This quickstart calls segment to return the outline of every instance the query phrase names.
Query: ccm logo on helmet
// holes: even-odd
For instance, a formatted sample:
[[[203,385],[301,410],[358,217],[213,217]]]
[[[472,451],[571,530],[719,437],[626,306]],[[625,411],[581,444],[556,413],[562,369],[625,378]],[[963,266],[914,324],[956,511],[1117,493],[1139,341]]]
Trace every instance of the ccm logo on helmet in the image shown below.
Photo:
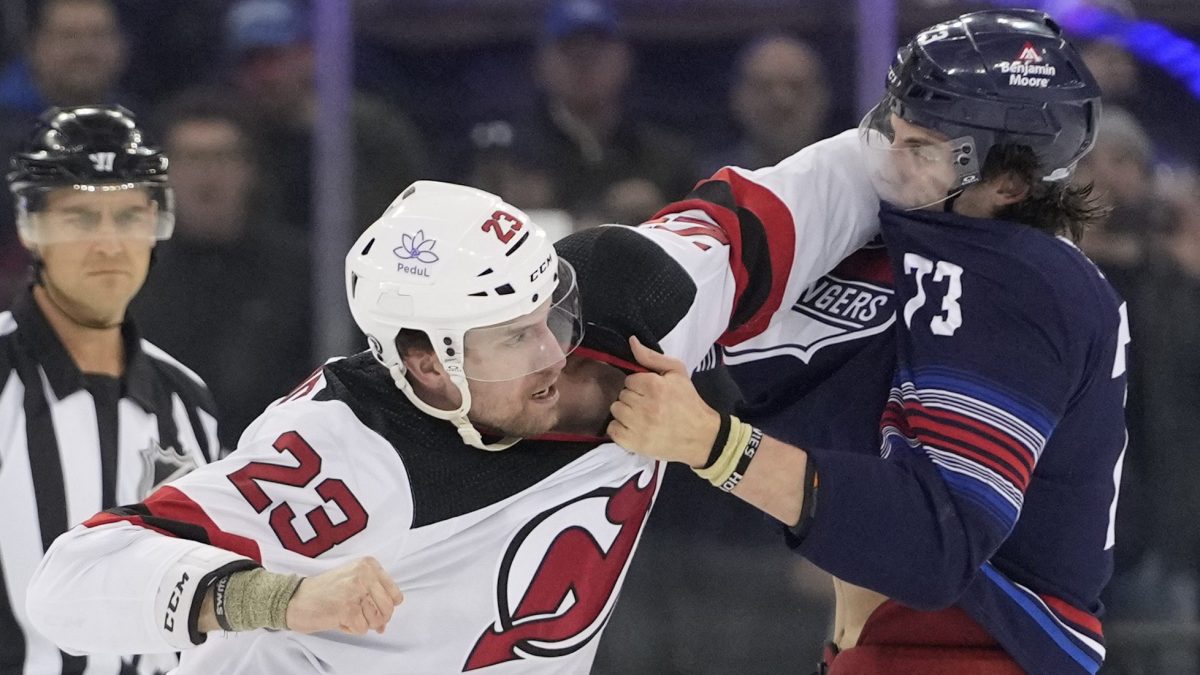
[[[552,258],[548,256],[530,275],[530,281],[531,283],[535,281],[544,273],[548,270],[552,262]]]

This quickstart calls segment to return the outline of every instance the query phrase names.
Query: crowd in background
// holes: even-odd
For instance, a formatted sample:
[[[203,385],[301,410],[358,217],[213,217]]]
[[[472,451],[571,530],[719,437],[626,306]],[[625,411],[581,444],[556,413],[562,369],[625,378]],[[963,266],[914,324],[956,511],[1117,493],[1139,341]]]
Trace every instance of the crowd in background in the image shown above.
[[[169,155],[178,216],[174,237],[158,246],[150,280],[132,308],[147,337],[199,373],[209,384],[223,413],[224,445],[231,449],[244,426],[329,354],[312,354],[311,256],[344,252],[312,252],[310,180],[316,107],[312,19],[302,0],[237,0],[189,3],[181,18],[120,0],[44,0],[3,16],[23,19],[23,31],[5,24],[4,33],[25,38],[6,46],[7,61],[0,73],[0,156],[9,157],[42,109],[51,106],[117,101],[148,122]],[[488,72],[493,99],[430,100],[418,81],[396,73],[408,88],[364,87],[353,96],[354,222],[364,228],[413,179],[434,178],[466,183],[494,192],[524,209],[556,235],[606,222],[638,223],[725,164],[753,168],[773,164],[826,135],[853,125],[848,83],[831,76],[828,40],[782,30],[743,36],[733,58],[714,59],[729,46],[713,47],[697,64],[725,63],[704,76],[711,85],[680,99],[670,115],[647,113],[632,94],[640,74],[665,65],[641,58],[614,8],[596,0],[549,2],[537,36],[517,51],[521,66]],[[1084,248],[1129,303],[1132,343],[1128,416],[1130,434],[1118,520],[1117,571],[1108,599],[1111,620],[1197,622],[1200,605],[1196,560],[1200,559],[1200,532],[1191,521],[1199,513],[1200,389],[1200,188],[1194,169],[1200,156],[1200,124],[1184,92],[1147,91],[1147,69],[1117,45],[1099,42],[1083,46],[1105,94],[1098,146],[1081,166],[1076,180],[1092,182],[1114,209],[1107,223],[1084,238]],[[596,668],[612,672],[803,672],[827,632],[829,590],[816,573],[779,544],[763,516],[680,471],[669,480]],[[16,239],[11,195],[0,193],[0,308],[28,281],[28,258]],[[198,52],[174,50],[181,70],[168,80],[137,64],[147,39],[203,46]],[[360,82],[385,82],[398,58],[381,57],[377,50],[359,58]],[[1166,650],[1171,672],[1194,672],[1198,650],[1185,644]],[[1146,662],[1111,650],[1107,672],[1144,672]],[[663,92],[656,108],[672,107],[672,92]]]

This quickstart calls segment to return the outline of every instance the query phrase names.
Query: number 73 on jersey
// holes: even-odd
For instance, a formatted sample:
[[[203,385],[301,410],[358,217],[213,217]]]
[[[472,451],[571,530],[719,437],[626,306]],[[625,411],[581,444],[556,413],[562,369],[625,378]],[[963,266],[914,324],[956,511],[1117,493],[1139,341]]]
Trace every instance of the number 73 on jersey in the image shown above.
[[[962,324],[961,306],[959,302],[962,295],[962,281],[963,267],[947,261],[934,261],[914,253],[906,253],[903,260],[905,274],[914,276],[917,292],[905,305],[903,314],[905,323],[911,330],[913,316],[928,300],[925,284],[926,279],[932,272],[932,282],[937,283],[947,282],[946,292],[942,299],[940,312],[931,319],[930,329],[934,335],[952,336]]]
[[[932,318],[930,324],[931,332],[936,335],[951,336],[962,324],[961,304],[963,267],[947,261],[934,261],[914,253],[906,253],[904,257],[904,269],[906,274],[913,275],[917,288],[917,294],[907,302],[904,309],[905,324],[911,329],[914,314],[928,301],[924,281],[932,273],[932,282],[939,283],[947,279],[947,290],[942,300],[940,313]],[[1130,341],[1126,303],[1119,305],[1119,332],[1112,377],[1123,375],[1126,369],[1126,348]]]

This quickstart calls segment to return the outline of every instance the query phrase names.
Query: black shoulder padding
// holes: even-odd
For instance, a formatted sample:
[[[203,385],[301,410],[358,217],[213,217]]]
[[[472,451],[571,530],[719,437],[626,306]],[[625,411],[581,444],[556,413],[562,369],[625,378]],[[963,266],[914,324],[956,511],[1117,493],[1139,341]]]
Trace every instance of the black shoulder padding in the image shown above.
[[[634,360],[628,345],[629,335],[637,336],[642,343],[657,349],[662,338],[672,331],[687,313],[695,300],[696,286],[684,268],[659,246],[632,228],[621,226],[603,226],[574,233],[554,244],[558,254],[575,268],[580,290],[585,331],[582,346],[628,361]]]

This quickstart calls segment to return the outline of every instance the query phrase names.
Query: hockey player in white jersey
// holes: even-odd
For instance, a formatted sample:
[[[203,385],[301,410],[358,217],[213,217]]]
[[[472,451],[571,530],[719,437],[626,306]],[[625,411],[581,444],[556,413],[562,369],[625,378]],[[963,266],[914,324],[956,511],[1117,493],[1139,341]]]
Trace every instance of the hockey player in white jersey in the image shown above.
[[[522,212],[483,192],[444,184],[416,183],[362,236],[347,257],[347,290],[355,318],[369,338],[370,352],[330,362],[251,425],[231,457],[157,492],[143,503],[103,513],[57,540],[35,576],[28,605],[35,624],[63,648],[74,652],[185,652],[179,673],[298,673],[582,672],[588,669],[659,484],[660,467],[599,438],[632,360],[626,339],[631,334],[694,367],[716,339],[739,340],[768,326],[785,288],[803,288],[873,235],[877,198],[864,177],[852,133],[820,144],[773,169],[743,174],[746,184],[766,184],[765,195],[812,191],[802,210],[778,201],[771,233],[742,222],[691,225],[685,218],[639,228],[605,227],[571,236],[555,250]],[[579,296],[588,318],[584,344],[565,360],[580,341]],[[703,312],[692,311],[699,295],[707,296]],[[568,259],[580,269],[578,290]]]

